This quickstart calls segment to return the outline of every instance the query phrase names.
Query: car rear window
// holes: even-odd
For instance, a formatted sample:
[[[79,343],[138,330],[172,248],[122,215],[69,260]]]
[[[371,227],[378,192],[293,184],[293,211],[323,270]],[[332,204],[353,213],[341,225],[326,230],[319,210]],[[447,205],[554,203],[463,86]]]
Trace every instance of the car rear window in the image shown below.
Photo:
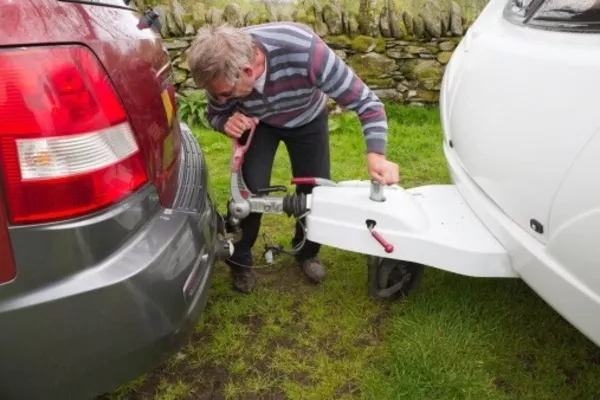
[[[509,21],[535,28],[540,28],[568,32],[591,32],[600,33],[600,0],[507,0],[507,6],[504,11],[504,15]]]
[[[132,9],[136,8],[135,7],[135,2],[132,0],[61,0],[59,1],[74,3],[79,3],[93,5],[113,7]]]
[[[600,1],[596,0],[586,0],[575,2],[571,0],[547,0],[541,7],[536,17],[538,19],[579,22],[588,22],[597,24],[600,20]]]
[[[512,7],[513,11],[521,16],[524,16],[533,1],[534,0],[513,0],[512,3]]]

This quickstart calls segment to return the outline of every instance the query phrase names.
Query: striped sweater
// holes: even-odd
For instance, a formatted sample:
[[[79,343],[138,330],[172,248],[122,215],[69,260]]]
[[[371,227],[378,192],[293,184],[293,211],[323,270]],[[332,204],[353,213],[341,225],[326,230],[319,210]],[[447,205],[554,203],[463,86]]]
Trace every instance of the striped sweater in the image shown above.
[[[266,69],[265,84],[262,93],[256,90],[242,99],[232,99],[222,105],[209,96],[207,111],[207,117],[214,129],[221,132],[229,116],[236,111],[255,117],[272,126],[290,128],[301,126],[313,120],[327,105],[328,98],[332,98],[339,105],[349,110],[356,112],[360,120],[368,152],[385,154],[388,127],[384,106],[378,98],[344,62],[326,45],[322,39],[306,26],[291,22],[274,22],[243,28],[249,32],[266,55]]]

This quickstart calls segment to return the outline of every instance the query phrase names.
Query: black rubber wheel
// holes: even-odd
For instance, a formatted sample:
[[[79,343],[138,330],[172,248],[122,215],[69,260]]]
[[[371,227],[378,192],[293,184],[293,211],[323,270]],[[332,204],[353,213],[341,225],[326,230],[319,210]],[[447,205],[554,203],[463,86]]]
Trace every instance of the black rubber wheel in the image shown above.
[[[369,256],[368,261],[369,276],[368,283],[370,296],[377,299],[400,300],[412,293],[421,281],[424,270],[424,265],[406,261]]]

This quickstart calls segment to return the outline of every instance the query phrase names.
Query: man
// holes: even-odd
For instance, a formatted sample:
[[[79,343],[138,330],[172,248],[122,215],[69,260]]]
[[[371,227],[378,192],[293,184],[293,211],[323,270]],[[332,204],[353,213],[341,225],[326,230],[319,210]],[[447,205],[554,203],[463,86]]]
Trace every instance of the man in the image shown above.
[[[306,26],[290,22],[276,22],[236,29],[225,25],[200,29],[189,51],[188,63],[197,86],[206,91],[208,99],[207,116],[214,129],[236,139],[252,127],[256,127],[253,140],[245,156],[242,174],[251,192],[269,186],[274,156],[281,140],[289,152],[293,177],[311,177],[330,178],[330,153],[329,149],[327,103],[329,96],[338,104],[357,113],[361,122],[366,144],[366,161],[370,176],[384,185],[398,182],[398,165],[386,160],[387,120],[383,105],[377,97],[323,41]],[[259,233],[261,214],[251,214],[241,222],[243,237],[236,245],[233,256],[227,262],[231,269],[234,289],[248,293],[256,286],[256,279],[252,271],[252,248]],[[318,258],[319,244],[306,241],[297,259],[306,276],[315,284],[325,277],[325,270]],[[298,244],[303,238],[304,233],[297,221],[293,245]],[[313,187],[298,185],[297,192],[310,193]]]

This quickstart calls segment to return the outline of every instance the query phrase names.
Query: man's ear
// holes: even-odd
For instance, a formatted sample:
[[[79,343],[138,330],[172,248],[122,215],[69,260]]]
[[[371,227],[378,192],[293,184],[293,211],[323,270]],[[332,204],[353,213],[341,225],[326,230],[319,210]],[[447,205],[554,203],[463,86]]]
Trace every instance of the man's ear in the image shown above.
[[[254,69],[251,66],[247,65],[243,67],[241,71],[243,76],[244,76],[247,78],[253,78],[254,73]]]
[[[253,73],[254,72],[252,67],[249,65],[247,65],[242,68],[242,73],[247,76],[250,77],[252,77]]]

